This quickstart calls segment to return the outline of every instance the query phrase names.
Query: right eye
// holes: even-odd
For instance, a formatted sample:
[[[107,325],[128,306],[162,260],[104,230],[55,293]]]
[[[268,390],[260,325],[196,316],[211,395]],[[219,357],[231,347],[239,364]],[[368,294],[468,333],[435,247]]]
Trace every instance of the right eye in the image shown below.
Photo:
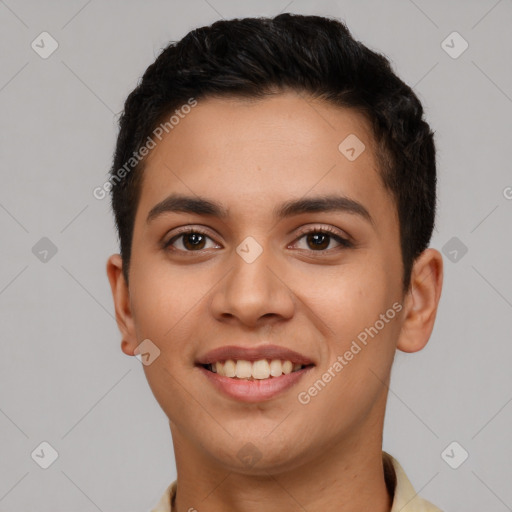
[[[197,252],[205,249],[206,239],[213,241],[207,234],[199,230],[189,228],[174,236],[164,244],[164,249],[176,250],[184,252]],[[175,247],[175,243],[180,240],[181,247]]]

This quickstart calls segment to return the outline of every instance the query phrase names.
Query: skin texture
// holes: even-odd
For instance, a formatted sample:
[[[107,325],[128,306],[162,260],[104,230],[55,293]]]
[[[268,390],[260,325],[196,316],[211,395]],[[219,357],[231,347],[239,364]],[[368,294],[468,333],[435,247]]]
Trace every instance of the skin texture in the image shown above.
[[[391,368],[396,350],[414,352],[422,349],[431,335],[442,287],[443,270],[441,253],[429,247],[414,263],[411,291],[403,296],[401,288],[402,267],[396,206],[378,176],[369,125],[359,113],[287,92],[258,101],[229,98],[204,98],[148,155],[134,230],[128,289],[122,275],[122,262],[118,253],[109,258],[107,266],[124,353],[131,356],[143,339],[149,339],[160,349],[160,356],[143,369],[155,397],[170,420],[178,474],[177,510],[183,512],[194,506],[199,511],[277,511],[288,510],[329,511],[389,511],[392,501],[385,487],[381,456],[383,422]],[[259,346],[272,343],[300,352],[315,362],[315,367],[292,388],[270,400],[257,403],[243,403],[220,394],[193,363],[209,350],[226,345]],[[274,207],[288,200],[333,193],[342,194],[362,203],[372,215],[373,224],[350,212],[305,213],[279,221],[271,215]],[[306,406],[297,401],[298,392],[307,391],[366,328],[372,325],[397,301],[403,308]],[[148,211],[173,192],[219,201],[230,213],[226,219],[187,213],[166,213],[146,224]],[[353,247],[344,247],[331,237],[320,250],[298,229],[330,227],[353,242]],[[175,240],[174,246],[163,250],[161,242],[169,241],[181,226],[195,227],[208,234],[200,252],[182,237]],[[349,134],[356,134],[367,149],[352,163],[337,148]],[[236,253],[236,247],[249,235],[262,246],[263,253],[250,265]],[[247,442],[255,446],[261,459],[251,466],[236,456]]]

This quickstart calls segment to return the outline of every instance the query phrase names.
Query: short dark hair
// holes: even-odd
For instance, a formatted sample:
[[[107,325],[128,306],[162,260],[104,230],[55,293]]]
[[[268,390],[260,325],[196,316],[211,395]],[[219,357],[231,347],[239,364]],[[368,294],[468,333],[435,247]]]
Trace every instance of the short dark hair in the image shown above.
[[[141,192],[144,158],[119,180],[117,173],[143,145],[163,119],[192,98],[224,97],[261,98],[288,90],[304,93],[337,106],[352,108],[364,115],[373,129],[373,144],[383,184],[392,194],[398,212],[403,270],[403,292],[409,290],[413,261],[428,247],[434,225],[436,205],[436,166],[433,133],[423,118],[423,108],[413,90],[395,75],[387,58],[354,40],[344,23],[332,18],[285,13],[272,18],[248,18],[217,21],[211,25],[193,30],[178,42],[171,42],[147,69],[138,85],[127,97],[119,123],[119,132],[110,175],[111,185],[111,202],[119,237],[124,276],[127,283],[135,216]]]

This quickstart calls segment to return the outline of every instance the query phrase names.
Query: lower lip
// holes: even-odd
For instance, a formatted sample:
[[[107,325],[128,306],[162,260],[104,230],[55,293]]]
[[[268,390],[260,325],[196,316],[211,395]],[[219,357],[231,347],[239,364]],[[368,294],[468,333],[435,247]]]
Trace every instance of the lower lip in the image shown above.
[[[313,366],[309,366],[300,370],[288,374],[261,380],[252,380],[236,379],[222,376],[208,370],[202,366],[197,366],[215,387],[229,397],[240,401],[252,403],[264,401],[271,399],[295,385]]]

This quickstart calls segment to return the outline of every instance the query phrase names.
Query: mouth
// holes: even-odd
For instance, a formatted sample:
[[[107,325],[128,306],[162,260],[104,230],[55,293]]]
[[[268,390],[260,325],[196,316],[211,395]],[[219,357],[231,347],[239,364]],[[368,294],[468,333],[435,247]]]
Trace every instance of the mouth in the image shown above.
[[[310,371],[315,367],[315,362],[297,352],[274,345],[265,345],[257,347],[248,347],[226,346],[215,349],[198,358],[195,365],[211,385],[224,396],[242,402],[255,403],[270,400],[285,392],[295,385]]]
[[[314,366],[313,364],[307,364],[295,363],[290,360],[270,359],[260,359],[255,361],[251,361],[242,359],[236,360],[228,359],[224,361],[217,361],[213,363],[201,364],[204,369],[220,376],[238,380],[249,380],[247,381],[274,379],[286,375]]]

